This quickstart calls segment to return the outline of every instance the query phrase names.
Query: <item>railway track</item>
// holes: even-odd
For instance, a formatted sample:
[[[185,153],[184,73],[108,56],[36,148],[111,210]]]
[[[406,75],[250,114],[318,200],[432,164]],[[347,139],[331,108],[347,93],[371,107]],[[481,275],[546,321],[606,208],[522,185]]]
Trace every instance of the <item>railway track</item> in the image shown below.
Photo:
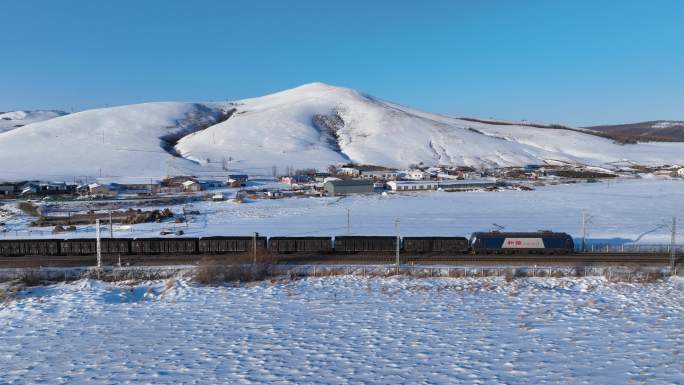
[[[670,265],[670,255],[661,253],[580,253],[565,255],[505,255],[501,254],[485,255],[475,255],[467,254],[446,256],[442,255],[432,255],[416,256],[400,255],[401,264],[521,264],[560,265],[605,264],[619,264],[632,265],[636,264],[659,265]],[[291,255],[269,257],[270,261],[282,264],[387,264],[396,263],[395,255],[308,255]],[[236,256],[226,255],[215,256],[195,255],[123,255],[119,256],[111,255],[103,255],[102,259],[103,265],[156,265],[195,264],[206,258],[213,258],[222,261],[235,261]],[[66,267],[97,266],[97,260],[96,256],[24,256],[20,257],[0,257],[0,268],[43,267]],[[676,264],[684,264],[684,256],[677,256]],[[239,260],[243,262],[251,262],[251,258],[243,257]]]

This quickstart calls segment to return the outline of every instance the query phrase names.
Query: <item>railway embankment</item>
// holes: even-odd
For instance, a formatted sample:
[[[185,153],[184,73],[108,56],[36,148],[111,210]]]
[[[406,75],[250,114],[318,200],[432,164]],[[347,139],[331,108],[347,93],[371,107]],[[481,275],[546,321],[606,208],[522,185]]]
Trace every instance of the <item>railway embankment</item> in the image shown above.
[[[501,277],[507,280],[523,278],[562,277],[603,277],[611,281],[638,282],[651,282],[673,274],[684,277],[684,269],[679,268],[674,271],[665,266],[643,266],[605,265],[578,266],[546,265],[512,265],[508,264],[492,265],[453,264],[449,265],[434,265],[348,264],[276,264],[262,265],[253,268],[265,274],[244,275],[222,274],[222,269],[234,269],[237,265],[214,265],[210,267],[213,271],[214,280],[206,280],[207,266],[199,265],[134,266],[74,267],[40,267],[0,268],[0,282],[16,281],[30,286],[62,281],[72,281],[87,278],[108,281],[127,281],[154,280],[183,277],[196,279],[199,274],[204,274],[205,278],[195,280],[201,283],[214,283],[244,281],[243,277],[260,277],[254,280],[286,278],[291,279],[345,275],[351,275],[366,278],[398,276],[407,276],[421,278],[441,277],[453,278]],[[239,265],[243,271],[249,271],[253,265]]]

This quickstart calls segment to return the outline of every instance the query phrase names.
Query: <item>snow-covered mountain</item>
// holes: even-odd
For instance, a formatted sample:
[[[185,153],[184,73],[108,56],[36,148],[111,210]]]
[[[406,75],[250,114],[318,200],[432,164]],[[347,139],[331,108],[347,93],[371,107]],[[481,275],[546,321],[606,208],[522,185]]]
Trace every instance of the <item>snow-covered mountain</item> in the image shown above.
[[[0,133],[2,133],[28,124],[46,120],[65,115],[68,113],[56,110],[31,110],[25,111],[21,111],[15,111],[0,113]]]
[[[223,113],[222,109],[209,107],[203,104],[162,102],[89,110],[31,124],[0,134],[0,179],[22,179],[31,178],[69,180],[81,176],[117,176],[156,177],[175,172],[173,167],[194,166],[193,162],[173,156],[164,149],[172,148],[176,138],[219,121]]]
[[[0,178],[53,177],[88,175],[156,177],[170,174],[211,172],[223,168],[255,174],[271,174],[273,166],[282,172],[286,167],[326,169],[327,165],[350,162],[398,167],[419,163],[487,167],[564,162],[600,165],[622,162],[646,164],[684,164],[684,143],[644,143],[625,145],[581,131],[550,126],[481,121],[424,112],[381,100],[350,89],[314,83],[266,96],[225,103],[151,103],[86,111],[27,125],[0,135]]]
[[[578,131],[506,124],[490,124],[424,112],[387,102],[349,89],[314,83],[267,96],[236,102],[236,113],[227,121],[183,138],[176,147],[183,156],[193,160],[212,159],[227,157],[235,160],[234,164],[255,167],[281,166],[286,165],[324,167],[329,163],[353,161],[359,163],[400,167],[405,167],[410,164],[450,164],[480,167],[507,166],[554,161],[599,164],[628,160],[640,163],[669,163],[675,160],[684,161],[683,144],[642,144],[631,146],[619,145],[610,140]]]

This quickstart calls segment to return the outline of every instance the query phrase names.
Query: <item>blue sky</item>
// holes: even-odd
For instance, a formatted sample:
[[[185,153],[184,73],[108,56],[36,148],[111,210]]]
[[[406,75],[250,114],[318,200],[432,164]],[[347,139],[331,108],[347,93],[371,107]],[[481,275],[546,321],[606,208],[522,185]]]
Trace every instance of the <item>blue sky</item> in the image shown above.
[[[0,27],[0,110],[47,108],[72,110],[159,100],[209,101],[257,96],[315,81],[354,88],[390,101],[434,112],[507,119],[523,119],[581,125],[660,119],[684,119],[684,1],[401,1],[122,1],[51,1],[13,0],[2,3]]]

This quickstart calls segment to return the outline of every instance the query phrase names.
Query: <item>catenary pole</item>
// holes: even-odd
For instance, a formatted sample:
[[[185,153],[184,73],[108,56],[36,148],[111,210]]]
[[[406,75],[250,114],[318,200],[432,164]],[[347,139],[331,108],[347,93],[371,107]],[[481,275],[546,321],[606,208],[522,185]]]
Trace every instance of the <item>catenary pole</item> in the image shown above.
[[[351,209],[347,208],[347,235],[349,235],[351,234],[350,227],[350,210]]]
[[[399,267],[400,263],[400,232],[399,228],[400,224],[400,220],[398,217],[395,221],[396,238],[395,257],[396,261],[395,261],[397,268]]]
[[[581,225],[582,237],[581,250],[582,252],[586,251],[586,231],[587,233],[586,224],[587,226],[586,220],[587,214],[585,209],[582,209],[581,214]]]
[[[96,245],[97,261],[98,277],[99,279],[100,270],[102,266],[101,251],[101,246],[100,225],[100,219],[96,219]]]
[[[676,217],[672,217],[671,235],[670,258],[670,264],[672,272],[674,273],[675,269],[676,259],[676,229],[677,223]]]
[[[258,234],[256,231],[253,236],[253,264],[256,265],[257,261],[257,238]]]

